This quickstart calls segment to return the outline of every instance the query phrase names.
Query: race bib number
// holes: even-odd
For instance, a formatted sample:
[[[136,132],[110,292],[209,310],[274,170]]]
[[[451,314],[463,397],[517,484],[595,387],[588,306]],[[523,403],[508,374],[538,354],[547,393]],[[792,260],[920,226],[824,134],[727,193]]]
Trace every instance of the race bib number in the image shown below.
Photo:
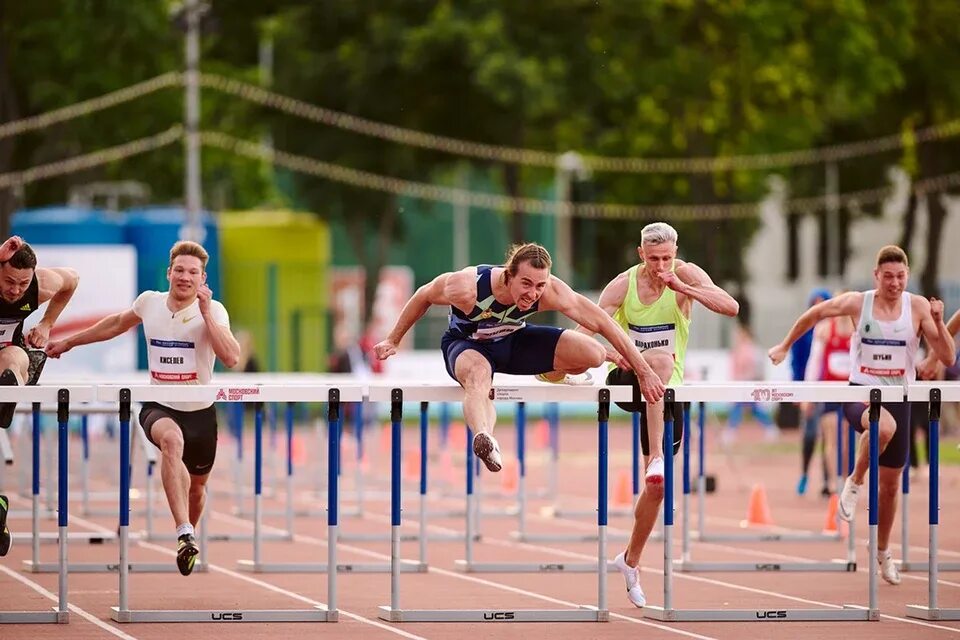
[[[861,343],[861,353],[860,372],[869,375],[889,377],[903,376],[906,371],[907,352],[906,341],[900,340],[862,338]]]
[[[196,351],[194,342],[169,340],[150,339],[148,345],[148,356],[151,379],[161,382],[184,382],[197,380]]]
[[[826,363],[827,373],[832,377],[836,379],[848,379],[850,372],[850,355],[848,351],[835,351],[828,354]]]
[[[661,349],[671,354],[675,354],[676,329],[674,323],[665,324],[645,326],[628,325],[628,332],[636,347],[642,352],[651,349]]]
[[[20,320],[0,320],[0,346],[6,347],[14,343],[14,339],[17,329],[20,324]]]
[[[478,326],[477,330],[470,336],[470,339],[481,341],[486,340],[495,340],[506,336],[525,327],[525,323],[515,324],[498,324],[488,326]]]

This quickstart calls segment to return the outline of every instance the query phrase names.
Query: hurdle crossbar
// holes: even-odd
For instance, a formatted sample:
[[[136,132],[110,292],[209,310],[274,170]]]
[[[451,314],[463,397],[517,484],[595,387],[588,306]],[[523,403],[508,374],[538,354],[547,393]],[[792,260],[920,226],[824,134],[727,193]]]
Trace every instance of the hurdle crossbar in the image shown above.
[[[391,604],[380,608],[379,618],[394,622],[470,622],[493,621],[516,622],[530,621],[553,622],[601,622],[609,620],[606,589],[607,465],[608,447],[607,428],[611,398],[618,400],[632,400],[632,387],[559,387],[548,385],[495,386],[491,391],[491,399],[519,401],[594,401],[598,403],[598,449],[599,453],[598,488],[598,559],[594,568],[598,573],[598,605],[570,610],[528,610],[402,609],[400,605],[400,535],[402,494],[400,488],[402,437],[402,406],[405,401],[463,401],[463,390],[457,385],[414,384],[399,385],[370,385],[369,400],[390,402],[392,435],[391,452],[391,523],[392,529],[391,552]],[[472,503],[472,459],[468,455],[466,467],[467,489],[467,552],[470,560],[474,511]],[[472,453],[469,432],[466,449]]]
[[[907,399],[911,401],[929,401],[929,409],[930,464],[929,473],[929,532],[927,569],[928,573],[928,600],[926,605],[906,605],[906,617],[929,620],[960,620],[960,608],[942,608],[939,603],[938,584],[938,575],[941,568],[938,559],[939,529],[939,427],[941,407],[942,402],[960,402],[960,384],[935,382],[911,384],[907,390]]]
[[[187,401],[234,402],[319,402],[328,401],[337,405],[344,398],[355,401],[363,396],[363,388],[358,386],[335,387],[328,385],[315,385],[278,384],[266,385],[230,386],[226,385],[166,386],[149,385],[125,387],[119,386],[102,386],[97,389],[97,399],[118,403],[121,426],[120,503],[120,546],[119,605],[112,608],[112,620],[119,622],[332,622],[338,621],[337,598],[337,517],[336,502],[332,500],[328,510],[328,561],[332,570],[328,572],[328,604],[324,607],[320,606],[309,609],[269,610],[132,610],[128,606],[129,592],[128,578],[129,570],[129,430],[132,401],[183,402]],[[336,492],[336,476],[329,491]]]
[[[673,429],[673,404],[678,401],[721,401],[725,402],[750,401],[777,402],[829,401],[844,402],[866,402],[869,407],[870,433],[869,510],[869,558],[876,557],[878,516],[878,486],[877,475],[879,452],[878,424],[881,402],[900,402],[903,397],[903,388],[899,386],[877,387],[866,387],[812,384],[769,385],[765,384],[742,384],[738,385],[692,385],[666,389],[664,413],[665,417],[664,446],[669,447]],[[705,621],[783,622],[790,621],[852,621],[879,620],[877,593],[877,571],[872,565],[868,575],[868,606],[846,605],[839,609],[790,609],[781,607],[773,608],[735,610],[725,609],[678,609],[673,606],[673,503],[674,499],[673,456],[666,455],[665,462],[664,532],[664,597],[662,606],[646,605],[645,617],[672,622]]]

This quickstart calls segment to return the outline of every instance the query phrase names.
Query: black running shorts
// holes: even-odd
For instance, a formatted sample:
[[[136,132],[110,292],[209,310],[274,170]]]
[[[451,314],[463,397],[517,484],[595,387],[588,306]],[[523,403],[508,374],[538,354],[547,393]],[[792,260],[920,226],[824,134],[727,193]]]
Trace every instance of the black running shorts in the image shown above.
[[[184,443],[182,459],[190,475],[206,475],[211,471],[215,460],[217,441],[217,416],[213,405],[197,411],[180,411],[154,402],[144,402],[139,415],[140,424],[151,443],[160,448],[151,436],[151,427],[158,419],[169,418],[179,426],[183,436]]]

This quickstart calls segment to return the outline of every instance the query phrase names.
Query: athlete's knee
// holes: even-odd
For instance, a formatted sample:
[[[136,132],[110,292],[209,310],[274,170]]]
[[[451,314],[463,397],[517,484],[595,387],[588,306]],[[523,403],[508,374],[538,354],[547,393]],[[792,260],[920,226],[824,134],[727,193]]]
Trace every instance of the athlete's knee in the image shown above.
[[[600,343],[593,339],[588,340],[590,341],[585,341],[582,348],[583,362],[585,369],[598,367],[602,366],[606,358],[606,350]]]
[[[491,370],[489,362],[481,355],[477,352],[472,350],[462,352],[457,358],[455,365],[455,372],[458,380],[464,388],[469,390],[489,386],[491,381]]]
[[[178,458],[182,457],[184,444],[182,434],[177,430],[170,429],[164,432],[160,437],[158,442],[161,452],[165,455],[174,456]]]
[[[195,477],[191,477],[191,482],[189,490],[189,496],[192,501],[199,501],[203,499],[205,495],[205,483],[197,481]]]

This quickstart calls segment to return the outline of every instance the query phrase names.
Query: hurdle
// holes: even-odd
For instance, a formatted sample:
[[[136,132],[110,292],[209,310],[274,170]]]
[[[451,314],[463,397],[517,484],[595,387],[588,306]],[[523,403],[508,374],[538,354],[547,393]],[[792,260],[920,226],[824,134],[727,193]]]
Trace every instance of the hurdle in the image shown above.
[[[262,622],[334,622],[338,620],[336,579],[337,575],[337,475],[331,470],[328,492],[328,562],[331,569],[328,573],[328,602],[325,608],[319,606],[309,609],[269,610],[133,610],[129,608],[128,562],[129,540],[129,429],[132,401],[257,402],[332,402],[339,412],[339,402],[344,399],[355,401],[362,397],[362,387],[352,386],[275,384],[271,385],[250,385],[239,387],[208,385],[186,385],[168,386],[146,385],[122,387],[118,386],[100,386],[97,390],[98,400],[118,403],[121,424],[119,586],[119,604],[112,608],[111,618],[117,622]],[[261,495],[256,495],[255,509],[259,514]],[[330,466],[335,467],[336,463],[331,455]]]
[[[729,533],[714,533],[705,531],[705,467],[704,463],[705,439],[704,402],[701,402],[698,423],[698,442],[700,459],[698,473],[698,529],[693,535],[695,539],[703,542],[774,541],[807,542],[839,541],[843,538],[838,528],[837,533],[772,531]],[[837,457],[836,490],[838,494],[843,484],[841,451],[843,439],[842,420],[842,411],[838,409],[837,446],[836,453]],[[848,562],[854,562],[855,550],[852,543],[848,547]],[[684,482],[684,498],[690,493],[689,484]],[[697,387],[696,383],[689,386]],[[816,402],[823,402],[821,398]],[[856,571],[854,566],[851,570]]]
[[[854,523],[850,523],[850,534],[847,538],[846,558],[826,561],[778,562],[708,562],[691,560],[690,539],[689,497],[691,490],[689,457],[689,421],[685,415],[683,446],[682,490],[683,494],[682,510],[683,516],[681,540],[682,547],[680,560],[674,563],[674,569],[684,572],[856,572],[857,568],[854,529]],[[696,538],[700,541],[726,541],[730,542],[761,541],[768,542],[791,541],[802,542],[842,540],[839,530],[836,534],[798,533],[772,531],[738,534],[716,534],[703,536],[704,512],[704,431],[703,402],[700,402],[699,434],[700,460],[698,483],[699,503],[698,525],[702,534]],[[837,455],[837,470],[841,469],[842,456],[841,445],[843,435],[840,427],[842,423],[838,409]],[[852,455],[849,460],[849,473],[853,472],[854,460]],[[832,389],[849,387],[841,384],[832,386]],[[851,444],[851,454],[854,448]]]
[[[939,518],[939,429],[941,402],[960,402],[960,384],[931,383],[912,383],[907,389],[907,399],[911,401],[929,401],[929,418],[930,440],[929,506],[928,579],[928,600],[926,605],[906,605],[906,617],[929,620],[960,620],[960,608],[940,608],[938,596],[938,575],[944,565],[938,562]]]
[[[491,399],[509,401],[596,401],[598,405],[598,561],[592,568],[598,572],[598,605],[568,610],[514,610],[402,609],[400,605],[400,542],[401,510],[400,469],[402,445],[402,406],[405,401],[462,401],[463,391],[458,385],[409,384],[401,385],[374,384],[369,387],[369,398],[374,401],[390,401],[391,407],[392,444],[391,485],[392,489],[391,512],[391,604],[380,608],[379,618],[393,622],[477,622],[494,621],[517,622],[604,622],[609,620],[606,589],[607,565],[606,559],[608,422],[611,399],[632,400],[633,387],[558,387],[550,385],[494,386],[491,390]],[[466,465],[468,534],[466,540],[470,549],[473,509],[471,457]],[[467,447],[471,446],[468,436]]]
[[[672,433],[673,403],[677,401],[765,401],[769,402],[826,400],[841,402],[869,402],[869,433],[870,457],[869,480],[869,558],[875,558],[877,549],[879,428],[878,424],[881,402],[902,402],[903,388],[899,386],[870,387],[848,386],[826,383],[807,383],[776,385],[702,385],[668,388],[665,397],[665,435]],[[663,606],[646,605],[644,617],[671,622],[714,621],[770,622],[807,621],[879,621],[877,590],[877,571],[871,561],[868,573],[868,606],[844,605],[838,609],[787,609],[782,607],[757,609],[676,609],[673,605],[673,509],[674,489],[672,456],[666,456],[665,461],[664,533],[664,595]]]
[[[64,624],[69,622],[68,599],[68,505],[69,489],[68,485],[69,439],[68,419],[71,402],[90,402],[95,398],[94,388],[89,386],[50,387],[37,386],[0,387],[0,402],[20,401],[33,403],[34,415],[38,416],[40,403],[47,402],[56,402],[58,409],[58,517],[59,553],[58,606],[49,612],[37,611],[0,611],[0,623],[34,624],[53,623]],[[35,462],[33,471],[35,485],[39,483],[39,469]],[[38,511],[34,509],[34,527],[38,525]],[[35,492],[33,499],[36,507],[40,496]]]

